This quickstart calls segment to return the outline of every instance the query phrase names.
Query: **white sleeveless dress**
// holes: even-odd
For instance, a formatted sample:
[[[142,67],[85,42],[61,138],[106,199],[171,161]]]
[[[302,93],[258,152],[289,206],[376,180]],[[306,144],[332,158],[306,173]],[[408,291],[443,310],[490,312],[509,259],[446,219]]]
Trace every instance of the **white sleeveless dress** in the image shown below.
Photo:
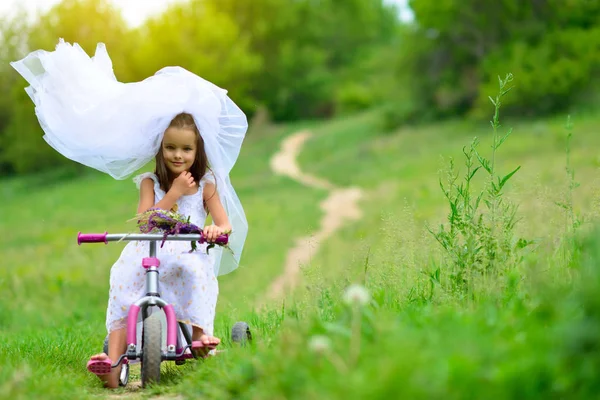
[[[173,305],[178,320],[202,328],[206,334],[213,336],[215,311],[218,294],[218,282],[214,272],[214,257],[206,253],[206,245],[197,244],[197,250],[190,254],[191,244],[186,241],[166,241],[163,247],[157,246],[157,256],[160,260],[159,275],[159,288],[161,297],[168,303]],[[149,242],[130,242],[125,247],[120,256],[111,269],[109,297],[106,322],[107,332],[126,327],[126,318],[130,305],[145,295],[145,269],[141,266],[142,258],[149,256]],[[207,216],[203,201],[203,189],[206,182],[212,181],[212,176],[207,175],[201,179],[197,194],[182,196],[177,202],[178,210],[182,215],[191,217],[189,221],[203,229]],[[165,195],[158,182],[158,178],[153,173],[145,173],[135,177],[134,181],[139,188],[143,179],[149,178],[154,181],[155,202],[160,201]]]

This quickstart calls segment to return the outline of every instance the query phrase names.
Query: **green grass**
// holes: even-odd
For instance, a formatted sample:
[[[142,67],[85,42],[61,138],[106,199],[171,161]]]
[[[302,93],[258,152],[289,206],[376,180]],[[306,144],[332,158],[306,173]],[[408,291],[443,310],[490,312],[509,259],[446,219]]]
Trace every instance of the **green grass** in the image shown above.
[[[501,169],[522,165],[505,195],[522,206],[519,233],[540,241],[516,274],[480,281],[481,291],[471,298],[458,296],[427,276],[440,262],[440,250],[424,226],[443,222],[447,211],[437,180],[450,155],[460,164],[460,151],[475,135],[480,137],[482,152],[489,143],[490,127],[458,120],[382,133],[377,111],[339,120],[274,128],[250,134],[231,177],[249,219],[250,231],[240,269],[220,279],[220,294],[216,324],[217,334],[227,338],[230,326],[239,319],[249,321],[256,339],[252,348],[236,348],[225,342],[223,356],[178,368],[165,365],[163,384],[130,394],[141,398],[163,393],[216,398],[585,398],[597,388],[597,337],[588,332],[599,332],[593,294],[598,276],[588,267],[600,260],[597,250],[598,234],[577,241],[582,256],[568,268],[557,251],[565,230],[564,214],[553,202],[562,198],[566,189],[564,116],[538,121],[502,121],[515,129],[498,156]],[[0,222],[0,249],[5,267],[0,279],[3,300],[0,315],[0,398],[96,398],[106,393],[84,367],[89,355],[99,350],[105,334],[104,322],[109,269],[124,245],[118,244],[77,247],[75,239],[77,231],[129,231],[138,196],[132,182],[117,182],[96,172],[73,177],[56,172],[1,181],[4,212]],[[270,173],[269,157],[278,150],[281,138],[306,127],[315,133],[299,157],[303,169],[341,186],[360,186],[368,195],[361,203],[364,219],[346,227],[326,242],[303,270],[302,285],[285,303],[274,301],[259,309],[271,282],[282,272],[286,251],[294,244],[294,238],[315,231],[321,215],[318,204],[327,195]],[[581,187],[575,190],[575,208],[593,221],[598,191],[597,116],[576,117],[572,159]],[[365,283],[373,300],[361,313],[360,355],[355,364],[349,358],[358,319],[341,300],[345,286],[354,281]],[[308,349],[308,339],[318,333],[331,339],[331,350],[319,356]],[[588,279],[577,278],[583,269]]]
[[[417,261],[427,264],[430,253],[435,253],[438,246],[426,229],[426,223],[435,226],[445,221],[447,211],[438,180],[447,168],[449,158],[453,156],[459,168],[463,170],[461,148],[468,145],[474,136],[481,140],[480,151],[489,154],[491,131],[490,126],[461,121],[454,121],[421,127],[401,129],[393,134],[383,134],[365,130],[364,126],[376,126],[377,113],[363,115],[358,119],[341,120],[315,131],[314,139],[308,142],[300,158],[305,171],[330,180],[341,186],[358,186],[368,190],[368,196],[361,204],[366,216],[362,221],[347,228],[323,246],[312,264],[332,276],[339,274],[341,267],[347,269],[353,263],[360,270],[368,253],[372,263]],[[528,122],[502,122],[507,127],[514,127],[513,132],[499,153],[499,168],[506,172],[521,164],[521,169],[513,178],[505,191],[508,198],[519,204],[522,220],[518,227],[519,234],[541,240],[557,239],[565,228],[564,216],[555,203],[565,196],[568,183],[565,169],[566,115],[547,120]],[[599,164],[595,149],[600,145],[600,138],[596,135],[597,117],[574,118],[575,128],[571,157],[577,180],[582,184],[574,193],[574,206],[592,220],[598,213],[597,201],[600,187],[597,173]]]

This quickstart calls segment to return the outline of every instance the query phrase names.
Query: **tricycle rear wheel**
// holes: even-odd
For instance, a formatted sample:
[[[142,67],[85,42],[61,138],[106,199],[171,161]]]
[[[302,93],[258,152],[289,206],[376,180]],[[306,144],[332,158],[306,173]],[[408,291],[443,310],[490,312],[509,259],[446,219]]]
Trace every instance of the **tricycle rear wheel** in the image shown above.
[[[252,336],[249,325],[245,322],[240,321],[235,324],[232,328],[231,336],[232,342],[237,343],[243,346],[249,344],[252,340]]]
[[[119,385],[123,387],[124,387],[128,384],[129,376],[129,364],[121,364],[121,371],[119,379]],[[109,337],[108,334],[105,338],[103,346],[103,352],[108,355],[109,349],[108,351],[109,341]]]

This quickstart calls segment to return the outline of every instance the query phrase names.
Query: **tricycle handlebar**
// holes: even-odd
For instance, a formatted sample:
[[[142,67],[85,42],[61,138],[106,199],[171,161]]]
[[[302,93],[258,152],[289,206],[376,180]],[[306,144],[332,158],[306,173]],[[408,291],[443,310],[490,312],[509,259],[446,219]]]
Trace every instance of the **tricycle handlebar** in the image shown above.
[[[117,234],[99,233],[83,234],[79,231],[77,238],[78,246],[82,243],[103,243],[107,244],[108,242],[125,240],[132,241],[160,241],[164,240],[187,241],[197,241],[201,243],[206,243],[207,241],[204,233],[198,234],[167,235],[166,237],[162,234]],[[225,234],[220,236],[215,240],[215,244],[221,245],[225,245],[228,243],[229,235]]]

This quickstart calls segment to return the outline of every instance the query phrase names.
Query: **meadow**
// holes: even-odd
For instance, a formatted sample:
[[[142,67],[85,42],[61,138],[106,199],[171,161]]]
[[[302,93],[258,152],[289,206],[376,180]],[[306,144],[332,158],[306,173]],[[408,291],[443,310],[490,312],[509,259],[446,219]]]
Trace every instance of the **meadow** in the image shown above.
[[[535,120],[500,120],[499,135],[514,129],[493,157],[497,175],[501,177],[521,166],[496,195],[489,198],[490,182],[481,168],[474,177],[471,186],[444,195],[439,181],[446,182],[451,158],[460,174],[457,185],[464,181],[466,152],[474,136],[479,138],[478,152],[490,160],[494,133],[489,123],[455,120],[405,127],[390,132],[382,128],[380,111],[376,110],[323,122],[309,121],[297,124],[253,126],[231,178],[248,216],[250,232],[240,269],[221,278],[216,329],[226,351],[209,360],[178,367],[166,365],[161,383],[145,389],[118,389],[114,394],[121,397],[280,399],[331,398],[592,398],[597,394],[600,350],[600,304],[597,299],[600,232],[595,227],[600,186],[597,155],[599,114],[571,115],[573,129],[566,129],[567,115]],[[103,398],[107,393],[84,367],[89,355],[99,351],[105,334],[104,320],[109,269],[123,244],[76,246],[76,232],[127,232],[136,228],[129,221],[137,205],[137,193],[132,181],[116,181],[95,171],[76,175],[58,170],[38,175],[1,180],[0,189],[4,208],[0,222],[0,252],[4,266],[0,281],[0,398]],[[321,213],[318,204],[328,194],[272,173],[268,163],[284,138],[305,128],[314,134],[299,155],[301,169],[341,187],[359,186],[366,194],[360,204],[364,216],[329,238],[302,268],[299,285],[282,299],[267,299],[269,284],[281,274],[285,257],[295,238],[315,232]],[[248,321],[255,337],[251,346],[236,347],[227,340],[229,329],[238,320]],[[452,213],[448,198],[475,199],[482,190],[485,198],[470,220],[463,201]],[[453,247],[445,249],[434,236],[441,224],[457,233]],[[487,225],[479,220],[486,198],[496,205],[497,218]],[[502,225],[510,216],[503,204],[518,204],[513,225]]]

